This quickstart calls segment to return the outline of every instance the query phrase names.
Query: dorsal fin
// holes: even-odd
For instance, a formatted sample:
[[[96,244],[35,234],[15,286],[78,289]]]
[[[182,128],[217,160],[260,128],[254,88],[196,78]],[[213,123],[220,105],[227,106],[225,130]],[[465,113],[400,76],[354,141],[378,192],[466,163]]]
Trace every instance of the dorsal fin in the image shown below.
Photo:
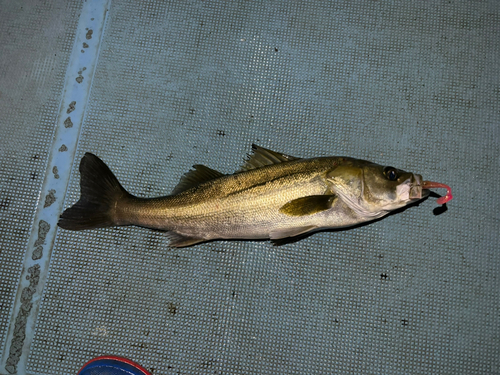
[[[258,168],[269,165],[277,164],[281,163],[295,160],[299,160],[300,158],[295,157],[281,153],[275,152],[271,150],[252,144],[252,149],[253,153],[249,155],[248,159],[238,172],[242,172]]]
[[[178,194],[184,191],[188,190],[201,184],[224,176],[224,174],[220,172],[202,165],[193,165],[194,169],[189,171],[181,177],[180,181],[177,185],[172,192],[172,195]]]

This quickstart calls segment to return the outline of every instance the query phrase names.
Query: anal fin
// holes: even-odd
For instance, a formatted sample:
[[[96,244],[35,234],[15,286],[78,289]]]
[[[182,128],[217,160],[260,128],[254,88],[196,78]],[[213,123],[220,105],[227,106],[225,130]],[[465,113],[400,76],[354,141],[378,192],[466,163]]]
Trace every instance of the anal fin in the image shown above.
[[[182,235],[175,232],[168,232],[168,235],[170,239],[169,246],[177,248],[190,246],[206,241],[206,239],[191,237]]]

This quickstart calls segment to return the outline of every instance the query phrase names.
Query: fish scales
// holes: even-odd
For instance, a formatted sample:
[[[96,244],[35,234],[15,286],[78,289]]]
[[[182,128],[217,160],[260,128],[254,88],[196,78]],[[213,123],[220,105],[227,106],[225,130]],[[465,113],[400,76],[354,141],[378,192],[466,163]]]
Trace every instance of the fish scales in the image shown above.
[[[294,161],[282,168],[278,165],[272,165],[242,173],[225,176],[174,196],[152,201],[142,200],[131,202],[134,208],[127,208],[128,212],[142,210],[143,214],[126,223],[161,229],[172,230],[187,235],[192,235],[198,231],[211,232],[208,237],[232,238],[234,236],[241,238],[259,238],[276,227],[295,225],[304,225],[310,218],[288,216],[279,212],[279,208],[290,201],[304,196],[324,194],[329,188],[322,177],[337,164],[337,157]]]

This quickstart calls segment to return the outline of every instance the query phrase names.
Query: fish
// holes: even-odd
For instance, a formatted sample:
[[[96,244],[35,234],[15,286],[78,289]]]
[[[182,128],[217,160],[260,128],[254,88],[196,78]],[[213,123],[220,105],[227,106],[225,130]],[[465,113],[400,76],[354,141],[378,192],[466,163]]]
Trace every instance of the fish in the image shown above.
[[[242,167],[233,174],[226,174],[202,165],[195,165],[181,179],[170,195],[152,198],[142,198],[134,196],[126,191],[106,164],[92,153],[85,153],[79,165],[81,194],[80,199],[60,215],[58,226],[67,230],[83,230],[107,227],[133,225],[166,231],[170,238],[169,247],[185,247],[212,240],[246,240],[269,239],[275,242],[326,229],[347,228],[383,217],[393,211],[426,198],[431,188],[447,188],[447,196],[440,198],[441,205],[452,199],[451,188],[446,185],[423,180],[421,175],[359,159],[348,157],[330,157],[300,158],[252,145],[252,152]]]

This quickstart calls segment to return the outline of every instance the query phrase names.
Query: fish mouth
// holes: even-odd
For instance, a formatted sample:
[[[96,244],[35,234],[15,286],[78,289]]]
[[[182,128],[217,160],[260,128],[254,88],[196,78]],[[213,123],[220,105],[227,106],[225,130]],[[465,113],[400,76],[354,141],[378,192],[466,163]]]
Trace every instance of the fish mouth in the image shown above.
[[[410,188],[409,193],[409,199],[412,200],[416,200],[424,198],[428,196],[430,192],[429,190],[425,189],[422,188],[422,176],[417,174],[413,174],[411,179],[410,180],[409,184]]]
[[[430,192],[429,190],[422,189],[422,187],[420,185],[410,186],[409,199],[413,200],[420,199],[424,198],[428,196]]]
[[[422,188],[422,176],[420,175],[412,174],[409,178],[397,187],[396,192],[398,197],[400,201],[404,202],[413,201],[419,200],[428,196],[430,191]]]

